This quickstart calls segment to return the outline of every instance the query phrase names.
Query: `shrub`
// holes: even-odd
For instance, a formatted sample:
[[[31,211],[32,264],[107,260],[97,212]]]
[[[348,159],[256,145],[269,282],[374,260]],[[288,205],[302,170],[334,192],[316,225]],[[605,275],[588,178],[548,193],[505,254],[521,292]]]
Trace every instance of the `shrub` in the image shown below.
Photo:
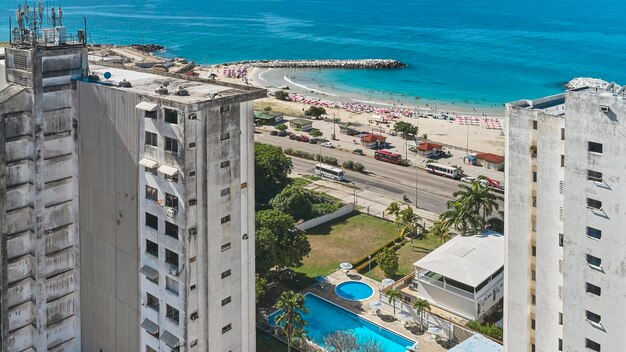
[[[503,335],[502,329],[501,329],[493,323],[481,324],[477,321],[473,320],[474,321],[470,321],[465,325],[470,329],[474,330],[498,340],[502,341]]]
[[[395,250],[391,248],[387,248],[378,254],[377,259],[378,264],[383,271],[387,277],[391,277],[395,275],[398,269],[399,265],[399,260],[398,255]]]
[[[356,162],[353,167],[354,167],[353,170],[361,173],[365,171],[365,167],[362,163]]]
[[[353,162],[349,160],[342,163],[343,168],[350,170],[353,170],[354,166],[354,162]]]
[[[276,124],[275,129],[282,131],[287,129],[288,128],[286,124],[282,123],[277,125]]]
[[[262,109],[267,112],[268,112],[272,110],[272,107],[271,106],[267,106]]]
[[[280,90],[275,93],[275,97],[276,99],[285,101],[289,100],[289,96],[287,92]]]
[[[314,218],[333,213],[334,212],[341,208],[342,205],[336,202],[328,202],[326,203],[321,203],[313,204],[312,209],[313,216]]]

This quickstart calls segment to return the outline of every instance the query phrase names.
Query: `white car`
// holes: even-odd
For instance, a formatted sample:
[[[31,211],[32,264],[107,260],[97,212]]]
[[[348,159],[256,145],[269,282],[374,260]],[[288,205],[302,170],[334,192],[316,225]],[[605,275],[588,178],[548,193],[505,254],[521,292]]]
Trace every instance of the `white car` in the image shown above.
[[[471,183],[477,180],[473,177],[469,176],[466,176],[462,178],[461,179],[462,182]]]
[[[321,146],[324,147],[330,148],[334,148],[333,144],[330,142],[325,142],[321,143]]]

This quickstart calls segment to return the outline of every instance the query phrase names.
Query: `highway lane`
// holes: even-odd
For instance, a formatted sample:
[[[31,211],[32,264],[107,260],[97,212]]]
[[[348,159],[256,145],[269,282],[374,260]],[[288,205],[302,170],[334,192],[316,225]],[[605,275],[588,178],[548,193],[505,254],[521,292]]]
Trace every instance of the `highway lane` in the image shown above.
[[[452,193],[458,190],[458,181],[430,174],[424,170],[385,163],[374,159],[372,150],[364,150],[369,155],[363,156],[355,155],[348,151],[321,147],[317,144],[311,144],[290,140],[286,137],[271,136],[267,133],[256,133],[254,141],[280,146],[284,148],[288,147],[312,153],[321,153],[325,155],[336,157],[340,163],[349,160],[361,162],[365,166],[367,174],[356,173],[346,170],[346,179],[350,182],[355,182],[357,187],[382,193],[401,202],[403,195],[407,195],[413,203],[416,199],[416,182],[417,184],[417,206],[423,209],[437,213],[445,212],[447,201],[453,198]],[[301,173],[313,173],[314,161],[293,157],[294,172]],[[354,148],[365,149],[359,145],[354,145]]]

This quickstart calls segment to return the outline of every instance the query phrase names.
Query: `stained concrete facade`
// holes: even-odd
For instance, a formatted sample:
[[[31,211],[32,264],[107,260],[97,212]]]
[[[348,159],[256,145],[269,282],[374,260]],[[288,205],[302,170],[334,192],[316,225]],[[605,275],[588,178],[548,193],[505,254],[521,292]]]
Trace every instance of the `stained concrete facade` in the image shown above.
[[[77,108],[75,91],[71,81],[87,74],[87,51],[83,45],[62,48],[6,49],[4,80],[7,85],[0,93],[0,218],[1,222],[0,257],[2,264],[0,294],[1,332],[2,350],[11,351],[80,351],[80,288],[78,192]]]
[[[507,104],[507,151],[505,208],[506,259],[505,266],[504,343],[506,351],[594,351],[599,345],[602,351],[620,351],[626,343],[619,330],[626,324],[624,308],[619,304],[625,291],[622,265],[626,260],[623,250],[624,239],[618,235],[626,220],[620,208],[626,188],[623,171],[626,166],[623,156],[626,101],[612,92],[601,89],[583,89],[532,101],[523,100]],[[589,151],[589,142],[601,143],[604,147],[601,153]],[[588,263],[588,254],[601,258],[602,264],[600,268]],[[589,235],[589,228],[601,230],[601,240]],[[600,179],[588,177],[588,170],[602,173]],[[601,316],[601,323],[595,323],[587,311]],[[588,203],[588,198],[602,202],[599,210],[596,203]]]

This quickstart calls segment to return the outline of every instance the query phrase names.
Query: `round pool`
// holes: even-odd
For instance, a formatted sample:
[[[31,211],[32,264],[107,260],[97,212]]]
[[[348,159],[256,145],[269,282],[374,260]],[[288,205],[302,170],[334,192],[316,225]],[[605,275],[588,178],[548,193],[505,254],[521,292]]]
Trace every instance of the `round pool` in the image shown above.
[[[335,290],[336,294],[341,297],[347,300],[358,301],[367,299],[373,296],[374,292],[373,288],[365,283],[354,281],[347,281],[338,285]]]

